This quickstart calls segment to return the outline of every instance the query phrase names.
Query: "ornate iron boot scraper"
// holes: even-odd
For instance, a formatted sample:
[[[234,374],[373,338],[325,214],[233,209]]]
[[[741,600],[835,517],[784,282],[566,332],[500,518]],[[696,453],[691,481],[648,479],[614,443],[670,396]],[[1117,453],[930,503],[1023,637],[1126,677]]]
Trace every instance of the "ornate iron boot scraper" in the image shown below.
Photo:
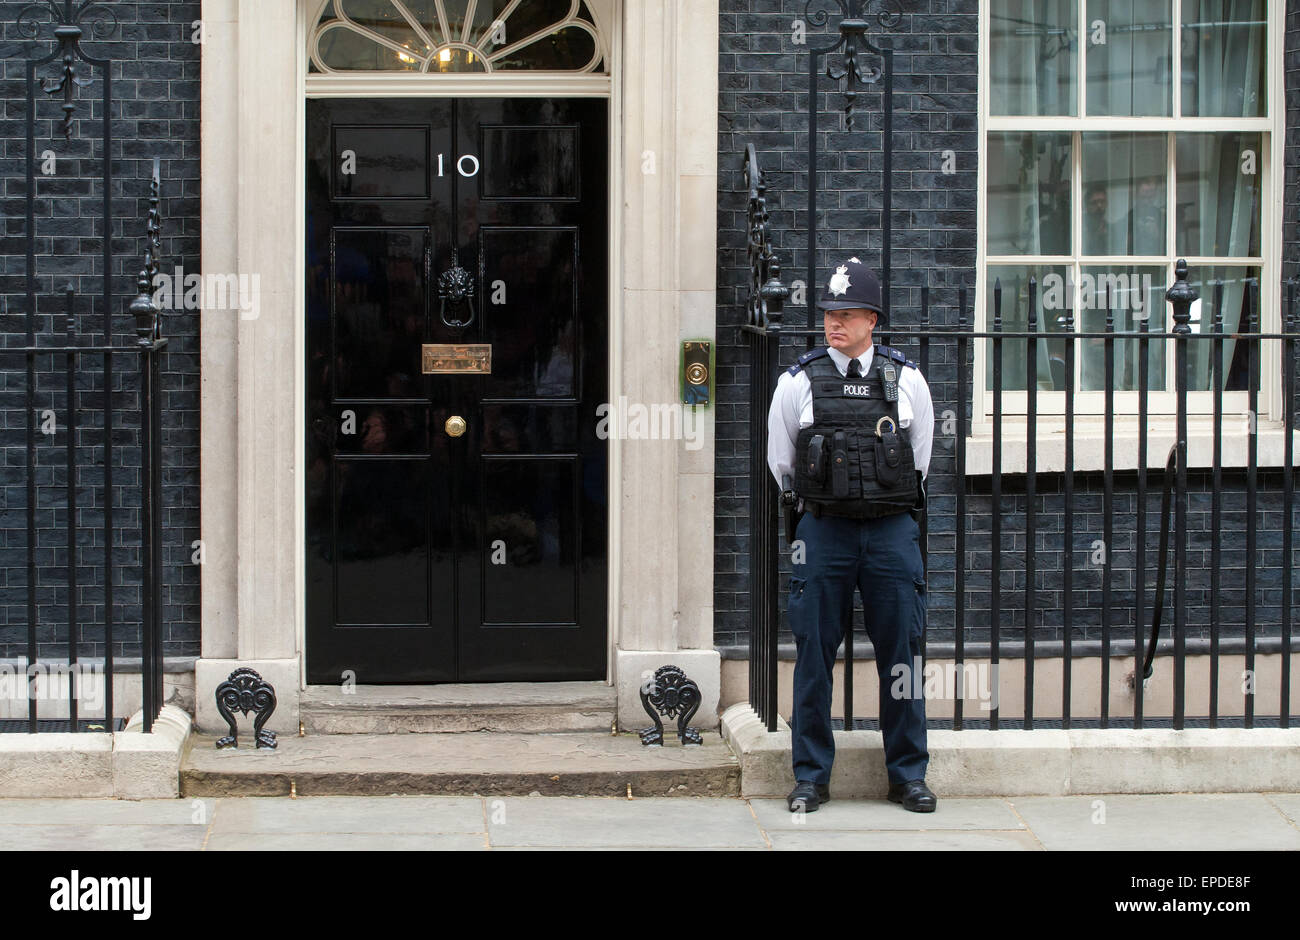
[[[643,745],[658,746],[663,745],[663,727],[659,713],[670,719],[678,716],[678,732],[682,745],[702,745],[702,738],[698,729],[688,727],[688,723],[700,707],[701,695],[697,684],[688,678],[680,668],[674,665],[661,666],[641,687],[640,694],[643,707],[654,722],[654,727],[641,730],[639,734]]]
[[[251,668],[242,667],[235,670],[216,690],[216,702],[219,713],[229,726],[230,734],[216,741],[216,748],[237,747],[237,733],[235,711],[242,712],[245,716],[251,711],[255,712],[254,729],[256,748],[277,748],[276,733],[262,728],[276,708],[276,697],[273,687]]]

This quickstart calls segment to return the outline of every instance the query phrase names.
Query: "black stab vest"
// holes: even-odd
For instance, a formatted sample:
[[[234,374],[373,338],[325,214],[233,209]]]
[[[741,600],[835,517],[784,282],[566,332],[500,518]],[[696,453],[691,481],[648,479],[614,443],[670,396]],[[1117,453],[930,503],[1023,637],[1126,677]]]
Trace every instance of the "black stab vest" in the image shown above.
[[[900,381],[906,358],[896,351],[877,345],[874,350],[868,376],[852,378],[844,377],[824,349],[805,354],[791,371],[802,367],[810,380],[813,398],[813,425],[800,430],[796,442],[794,491],[814,513],[872,519],[913,509],[918,497],[914,455],[906,432],[899,425],[898,400],[886,401],[882,367],[891,362]]]

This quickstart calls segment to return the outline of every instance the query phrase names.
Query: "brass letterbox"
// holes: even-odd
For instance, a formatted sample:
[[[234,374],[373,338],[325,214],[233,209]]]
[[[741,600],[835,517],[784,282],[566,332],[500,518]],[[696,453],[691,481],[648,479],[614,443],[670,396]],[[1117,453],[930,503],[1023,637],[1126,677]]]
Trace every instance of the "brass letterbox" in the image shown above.
[[[491,344],[423,344],[422,349],[422,373],[427,374],[491,374]]]

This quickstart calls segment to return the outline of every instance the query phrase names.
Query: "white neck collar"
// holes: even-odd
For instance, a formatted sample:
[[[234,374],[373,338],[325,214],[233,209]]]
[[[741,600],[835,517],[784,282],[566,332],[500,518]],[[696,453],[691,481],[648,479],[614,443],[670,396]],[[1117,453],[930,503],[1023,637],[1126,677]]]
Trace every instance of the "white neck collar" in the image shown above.
[[[849,364],[851,357],[836,348],[827,346],[829,356],[842,374],[847,374]],[[874,352],[874,343],[858,359],[863,377],[868,375]]]

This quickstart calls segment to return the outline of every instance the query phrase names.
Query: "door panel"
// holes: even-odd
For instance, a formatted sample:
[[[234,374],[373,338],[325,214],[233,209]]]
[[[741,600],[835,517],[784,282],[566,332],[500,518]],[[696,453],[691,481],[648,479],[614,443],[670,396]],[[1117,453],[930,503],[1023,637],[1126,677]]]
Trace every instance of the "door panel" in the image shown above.
[[[430,598],[425,579],[430,539],[429,471],[427,460],[371,459],[339,460],[336,466],[335,497],[335,592],[338,625],[403,624],[422,627],[430,620]]]
[[[425,297],[427,292],[423,264],[429,228],[338,227],[333,230],[331,299],[333,303],[333,391],[335,399],[377,399],[423,397],[420,350],[425,330]]]
[[[581,371],[580,310],[576,276],[578,268],[578,230],[570,228],[507,229],[496,227],[482,229],[480,239],[489,288],[505,303],[495,303],[490,295],[484,311],[486,337],[493,347],[493,372],[486,380],[485,394],[492,399],[576,398],[576,380]]]
[[[597,406],[607,398],[607,102],[594,99],[329,99],[308,101],[307,558],[307,667],[309,682],[337,683],[349,669],[358,683],[604,678],[606,656],[606,444],[595,436]],[[422,374],[421,347],[424,343],[491,344],[491,374]],[[464,305],[440,297],[440,276],[457,265],[466,271],[475,295]],[[451,437],[445,424],[452,415],[464,418],[465,434]]]
[[[483,164],[482,198],[518,201],[580,200],[580,128],[576,125],[541,127],[522,125],[485,125],[481,129]]]
[[[333,124],[334,152],[340,158],[331,165],[332,192],[335,199],[411,198],[424,200],[430,198],[430,127],[426,125],[359,125]]]
[[[578,589],[576,559],[580,532],[577,515],[578,460],[574,457],[497,457],[484,459],[484,515],[490,555],[496,554],[484,568],[484,627],[504,625],[576,626]]]

